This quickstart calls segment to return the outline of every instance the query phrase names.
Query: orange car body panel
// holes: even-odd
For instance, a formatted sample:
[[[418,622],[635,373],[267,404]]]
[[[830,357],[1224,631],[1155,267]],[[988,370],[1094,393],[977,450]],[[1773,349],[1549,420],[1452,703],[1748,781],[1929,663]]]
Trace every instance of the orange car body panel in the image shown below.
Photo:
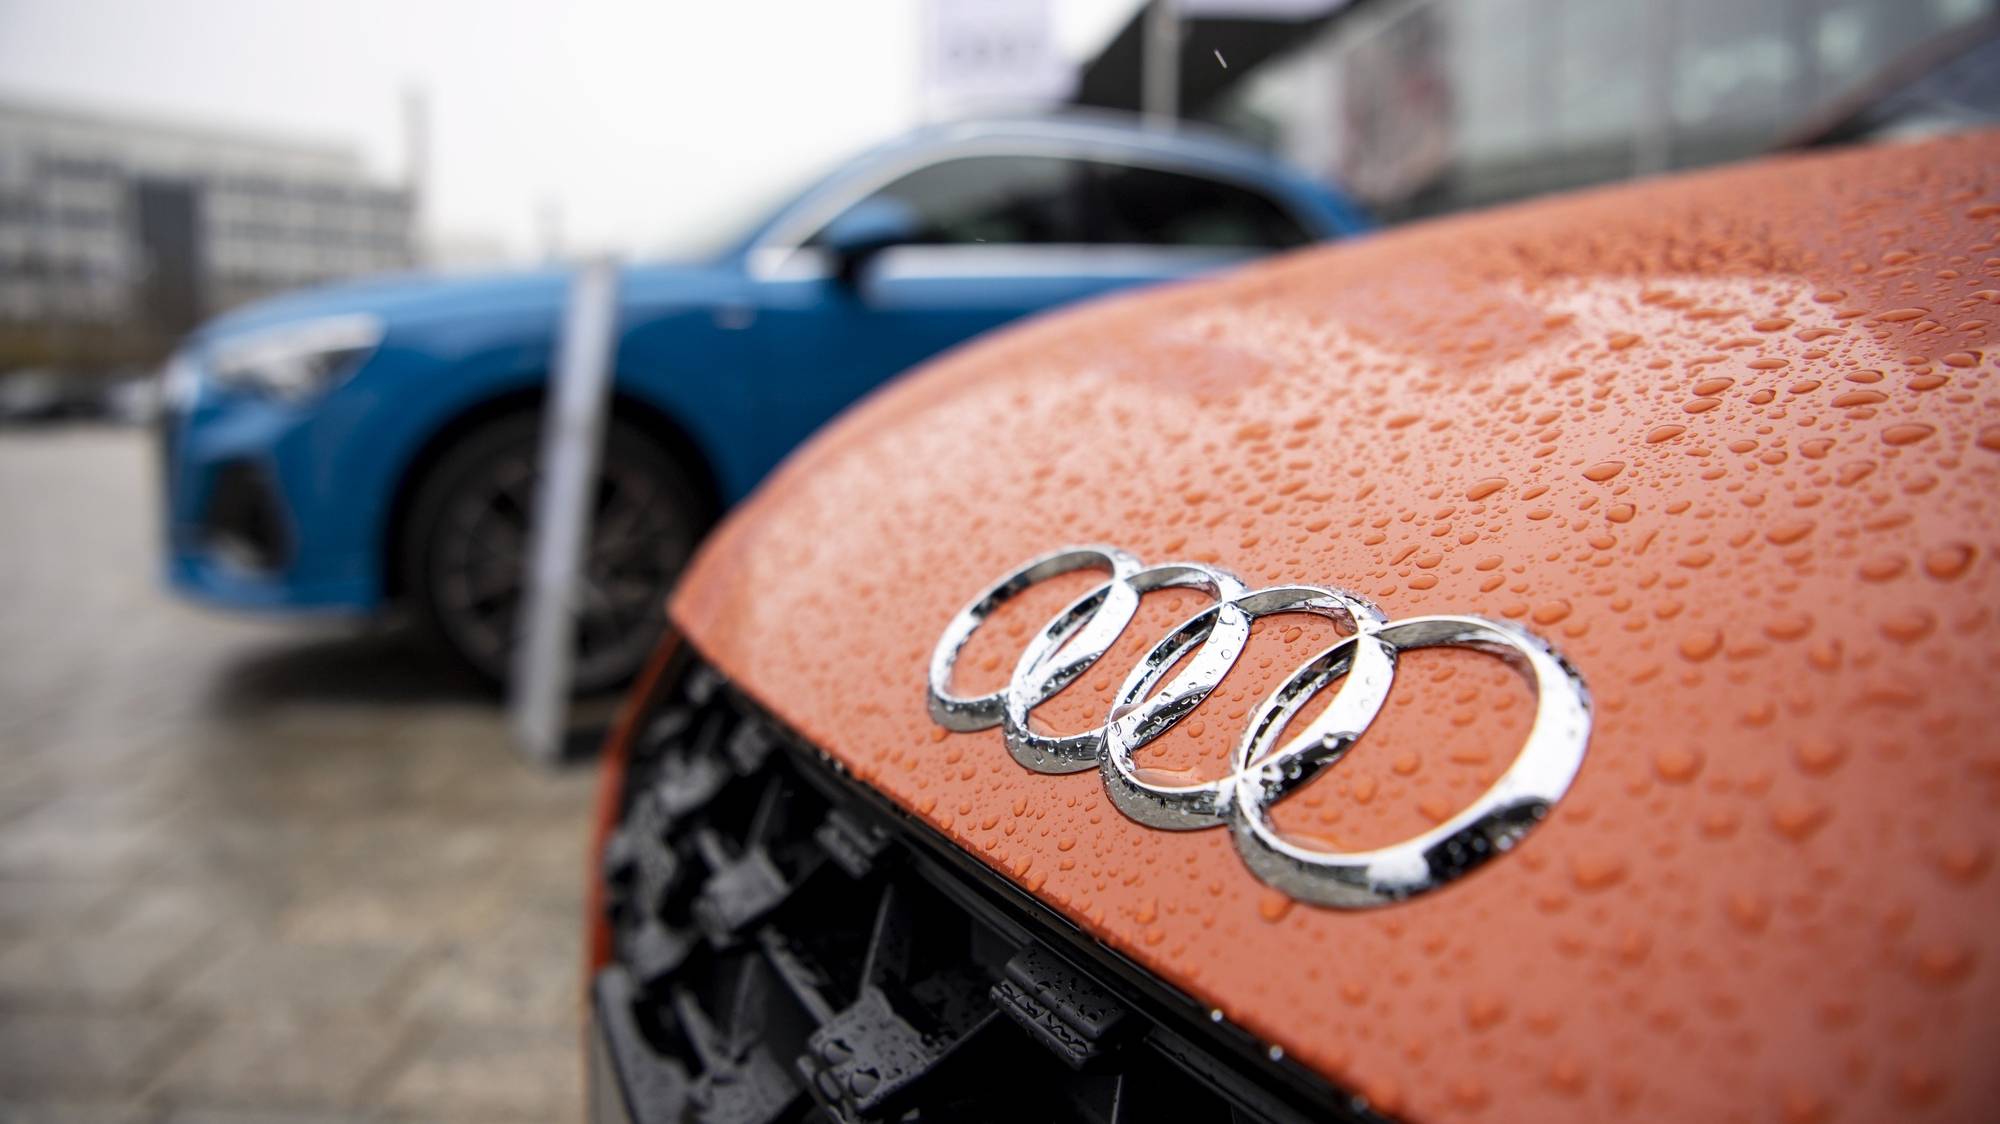
[[[671,608],[688,641],[772,713],[896,802],[1136,962],[1380,1109],[1416,1120],[1980,1118],[2000,1102],[2000,688],[2000,395],[1993,342],[2000,314],[2000,137],[1985,135],[1757,164],[1533,202],[1302,253],[1233,274],[1048,316],[951,354],[875,395],[803,448],[705,547]],[[1046,777],[1015,765],[996,730],[946,734],[925,713],[926,663],[944,625],[970,596],[1029,557],[1069,543],[1112,543],[1151,561],[1208,560],[1257,585],[1312,581],[1357,590],[1394,617],[1467,612],[1511,619],[1551,641],[1580,669],[1597,702],[1590,751],[1570,792],[1516,850],[1441,890],[1385,908],[1350,912],[1292,903],[1246,870],[1225,831],[1159,832],[1120,816],[1095,772]],[[1468,803],[1511,759],[1532,708],[1520,679],[1477,652],[1409,654],[1384,713],[1345,760],[1278,805],[1277,822],[1300,837],[1349,848],[1404,839]],[[1153,768],[1215,776],[1255,702],[1325,636],[1274,618],[1207,705],[1141,756]],[[1124,666],[1201,599],[1153,596],[1112,656],[1037,714],[1065,732],[1101,722]],[[1036,590],[973,639],[960,673],[968,690],[997,687],[1032,628],[1094,577],[1081,573]]]

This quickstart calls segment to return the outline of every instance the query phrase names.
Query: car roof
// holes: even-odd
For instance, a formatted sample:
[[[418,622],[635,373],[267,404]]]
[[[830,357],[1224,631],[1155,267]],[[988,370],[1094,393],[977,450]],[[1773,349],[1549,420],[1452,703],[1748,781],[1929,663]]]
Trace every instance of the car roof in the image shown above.
[[[879,178],[883,166],[922,161],[929,152],[967,146],[1020,144],[1023,148],[1055,144],[1125,160],[1155,162],[1252,181],[1277,191],[1310,216],[1323,236],[1335,233],[1349,235],[1368,230],[1371,223],[1336,193],[1266,153],[1204,126],[1181,122],[1170,128],[1145,128],[1137,117],[1108,111],[1084,110],[1028,115],[969,118],[923,125],[854,155],[760,224],[738,247],[754,247],[775,231],[796,223],[797,216],[822,210],[824,199],[848,191],[855,182]]]
[[[973,141],[1013,140],[1081,142],[1186,161],[1205,161],[1287,178],[1297,174],[1272,155],[1203,124],[1177,121],[1171,128],[1147,126],[1136,116],[1101,110],[1072,110],[1050,113],[963,118],[921,126],[869,151],[874,154]]]

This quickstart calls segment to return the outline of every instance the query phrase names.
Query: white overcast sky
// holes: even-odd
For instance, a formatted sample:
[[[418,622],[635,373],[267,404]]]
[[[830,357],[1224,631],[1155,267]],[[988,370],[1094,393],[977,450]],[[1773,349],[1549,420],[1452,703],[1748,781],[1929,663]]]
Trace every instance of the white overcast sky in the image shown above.
[[[349,144],[381,178],[402,174],[402,89],[415,83],[428,91],[432,124],[430,232],[448,242],[492,240],[512,256],[527,256],[540,246],[544,201],[556,202],[567,247],[642,252],[734,212],[793,170],[821,163],[916,123],[921,0],[714,0],[528,2],[520,0],[0,0],[0,94]],[[1056,38],[1067,54],[1088,55],[1128,17],[1137,0],[1054,0]]]

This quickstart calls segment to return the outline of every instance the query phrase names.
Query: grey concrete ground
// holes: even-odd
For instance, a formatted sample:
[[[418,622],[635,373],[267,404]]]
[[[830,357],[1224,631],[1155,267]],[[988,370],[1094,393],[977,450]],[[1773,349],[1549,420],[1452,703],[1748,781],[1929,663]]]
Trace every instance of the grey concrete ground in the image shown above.
[[[214,616],[170,601],[154,582],[153,449],[140,431],[75,429],[0,433],[0,1121],[570,1120],[579,1114],[577,986],[589,770],[544,775],[514,759],[497,713],[388,637],[337,625]]]

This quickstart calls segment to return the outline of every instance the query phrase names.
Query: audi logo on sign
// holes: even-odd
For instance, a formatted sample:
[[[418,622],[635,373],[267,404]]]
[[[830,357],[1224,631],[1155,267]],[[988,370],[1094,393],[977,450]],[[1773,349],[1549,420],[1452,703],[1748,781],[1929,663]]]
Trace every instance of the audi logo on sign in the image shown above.
[[[1586,753],[1591,721],[1589,693],[1580,675],[1548,643],[1510,624],[1474,616],[1422,616],[1392,622],[1368,600],[1330,586],[1288,585],[1252,590],[1227,571],[1197,563],[1144,564],[1127,552],[1104,546],[1074,546],[1030,560],[976,596],[949,622],[934,651],[929,670],[929,710],[936,722],[954,731],[974,731],[1001,725],[1008,752],[1027,769],[1051,775],[1098,769],[1114,806],[1140,824],[1167,830],[1198,830],[1227,825],[1245,863],[1260,879],[1299,900],[1339,908],[1375,907],[1436,889],[1513,847],[1568,789]],[[1387,699],[1400,653],[1421,648],[1467,648],[1498,657],[1520,673],[1536,694],[1536,709],[1527,739],[1505,772],[1469,806],[1427,832],[1385,847],[1347,852],[1302,847],[1282,837],[1269,818],[1271,806],[1339,760],[1367,729]],[[1231,773],[1214,781],[1166,786],[1142,777],[1133,755],[1199,707],[1236,663],[1256,618],[1303,612],[1333,620],[1344,636],[1294,669],[1252,715],[1231,756]],[[1197,589],[1214,600],[1157,641],[1127,676],[1105,723],[1086,732],[1054,736],[1031,729],[1029,714],[1091,668],[1129,627],[1144,593],[1171,588]],[[960,652],[978,627],[1003,604],[1041,581],[1079,570],[1104,570],[1109,578],[1069,604],[1032,635],[1005,688],[976,697],[954,695],[949,688]],[[1341,685],[1320,715],[1280,745],[1293,719],[1310,700],[1338,679]],[[1186,668],[1162,686],[1169,673],[1190,654]]]

